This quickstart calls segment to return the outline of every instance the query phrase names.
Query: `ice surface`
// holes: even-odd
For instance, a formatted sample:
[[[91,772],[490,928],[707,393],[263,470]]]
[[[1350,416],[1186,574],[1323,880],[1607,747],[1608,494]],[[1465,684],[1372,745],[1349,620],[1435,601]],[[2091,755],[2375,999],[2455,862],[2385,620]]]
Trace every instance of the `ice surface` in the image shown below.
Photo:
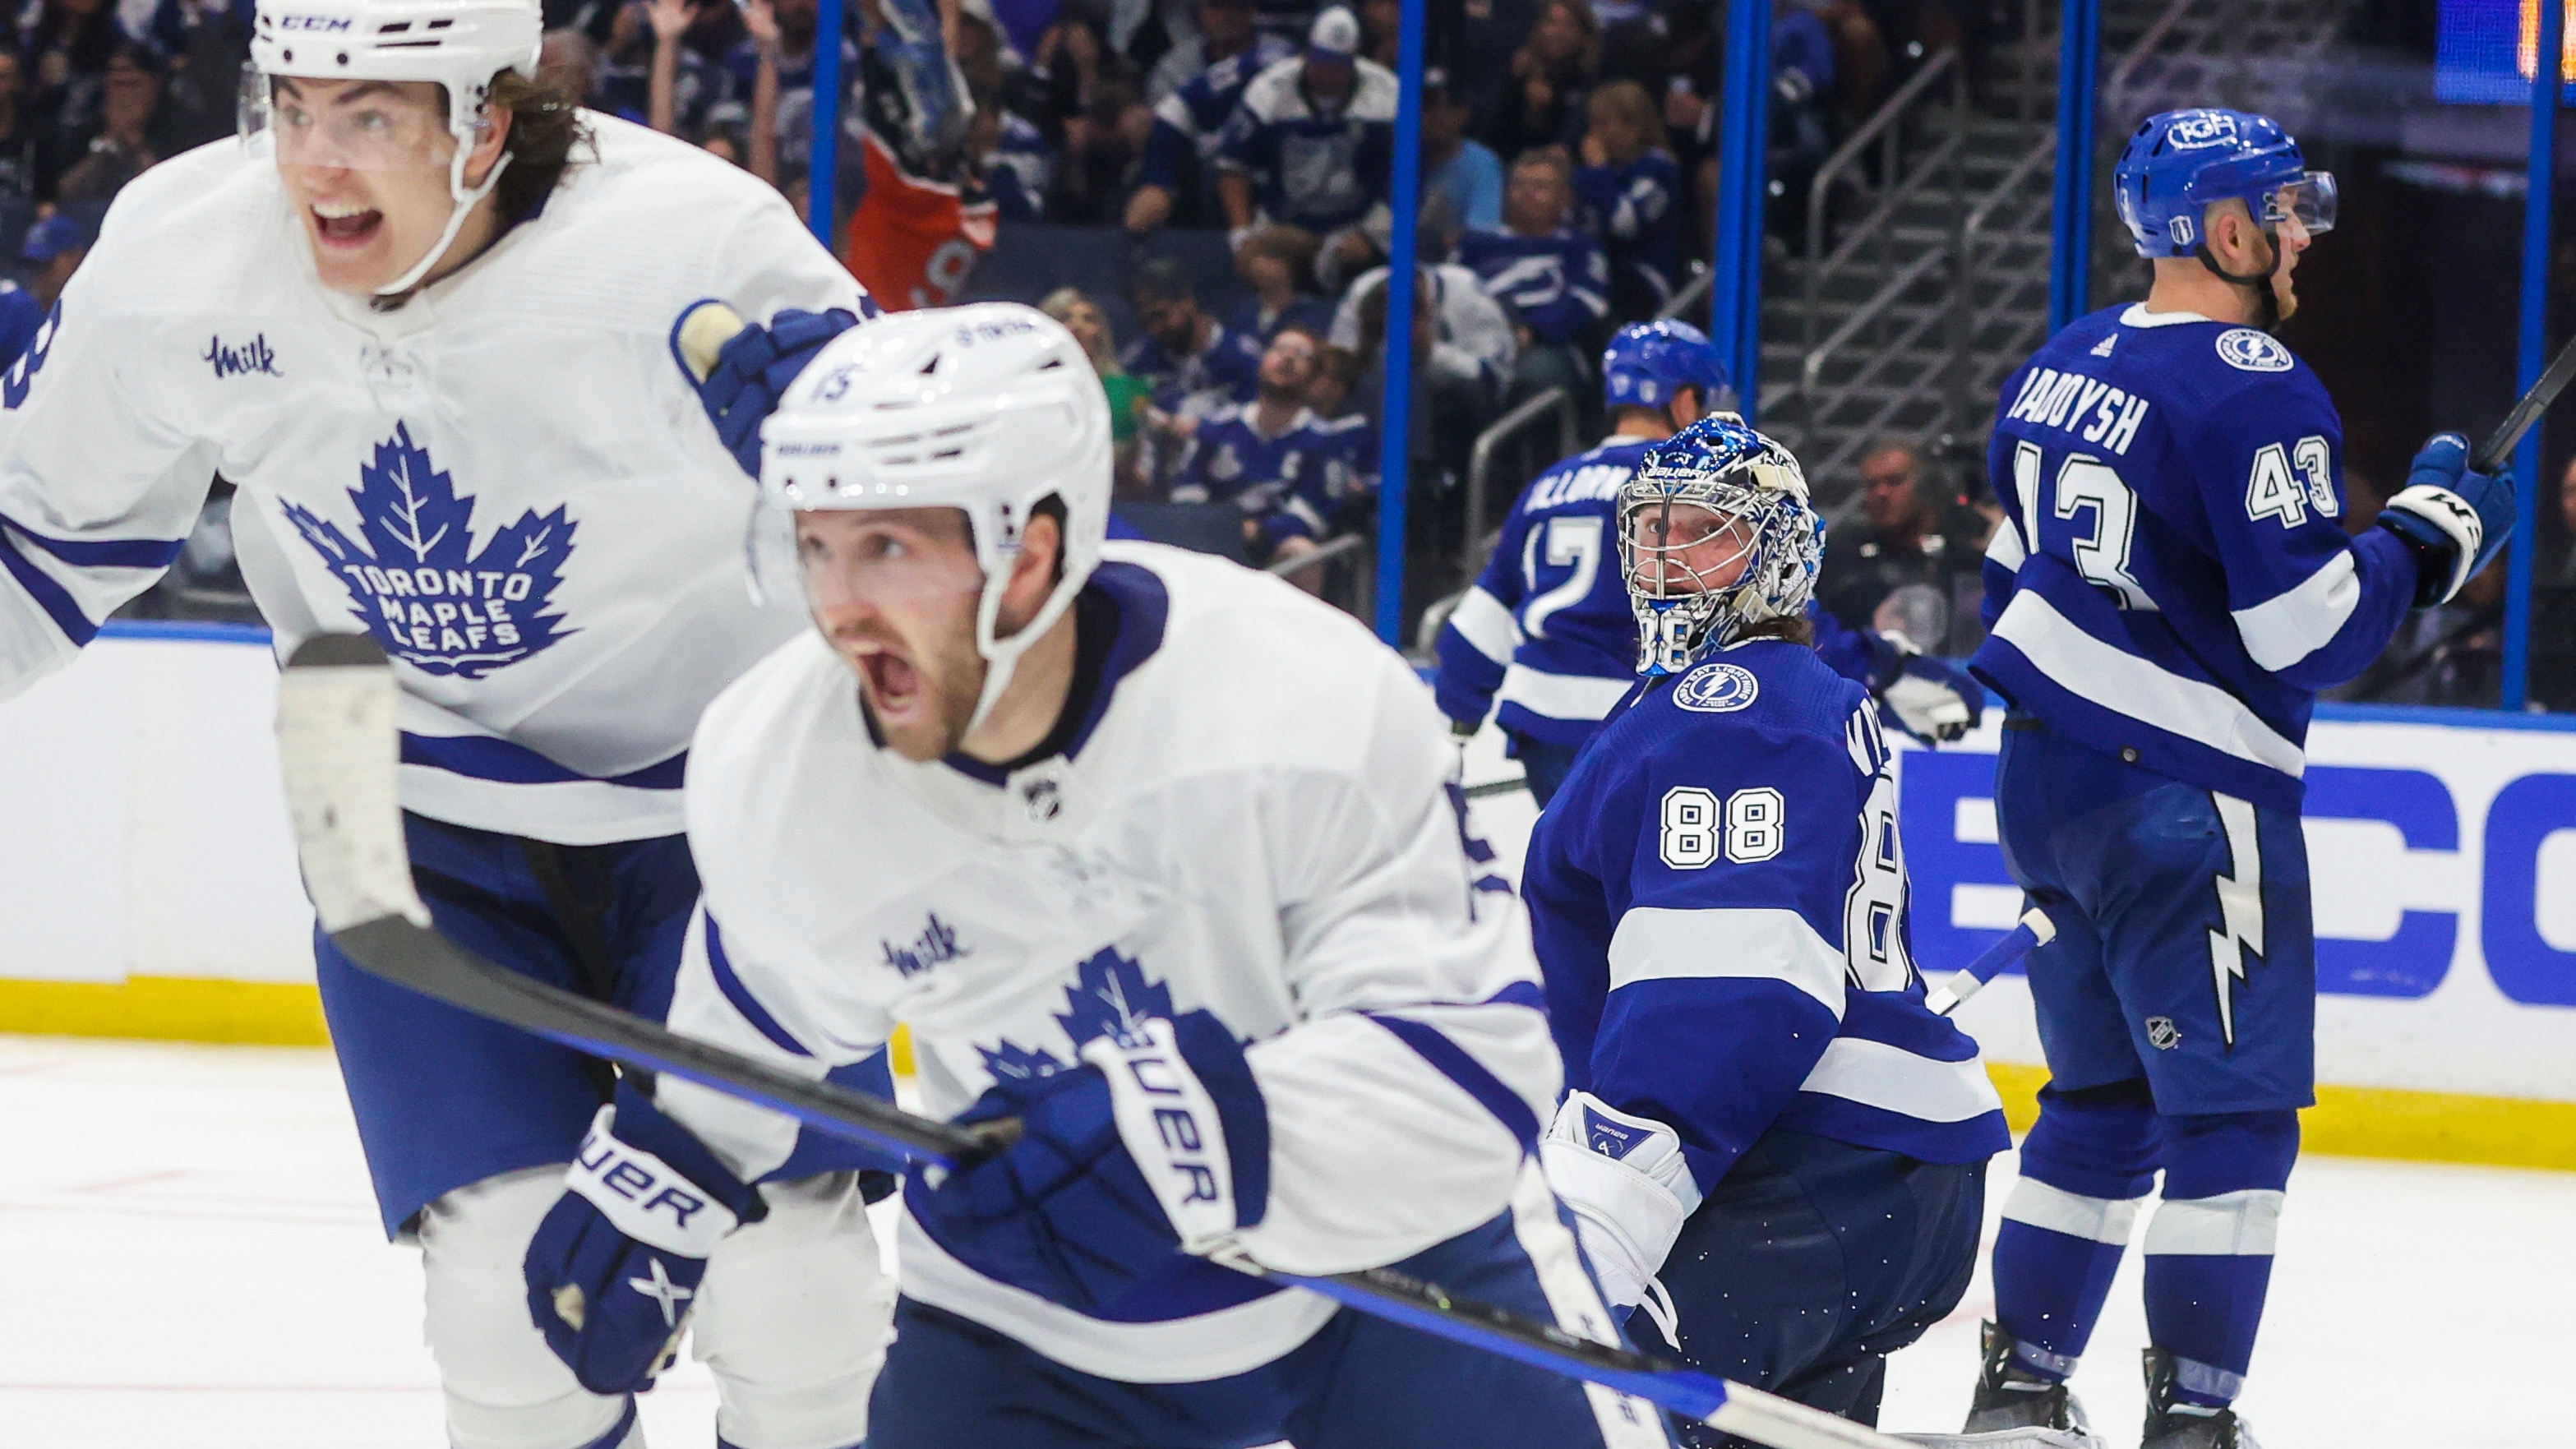
[[[0,1444],[12,1449],[442,1449],[439,1395],[419,1330],[417,1254],[382,1242],[335,1069],[327,1051],[96,1042],[0,1036]],[[2244,1407],[2270,1449],[2535,1449],[2566,1444],[2576,1409],[2576,1326],[2567,1304],[2576,1273],[2576,1175],[2310,1158],[2293,1178],[2269,1316]],[[1893,1364],[1885,1420],[1894,1429],[1956,1429],[1976,1368],[1976,1322],[1991,1302],[1982,1275],[1957,1312]],[[2133,1254],[2078,1385],[2114,1446],[2133,1442],[2142,1401],[2135,1352],[2143,1341]],[[647,1433],[664,1449],[709,1449],[714,1392],[702,1369],[686,1363],[645,1401]],[[1989,1217],[2009,1183],[2009,1157],[1998,1161]]]

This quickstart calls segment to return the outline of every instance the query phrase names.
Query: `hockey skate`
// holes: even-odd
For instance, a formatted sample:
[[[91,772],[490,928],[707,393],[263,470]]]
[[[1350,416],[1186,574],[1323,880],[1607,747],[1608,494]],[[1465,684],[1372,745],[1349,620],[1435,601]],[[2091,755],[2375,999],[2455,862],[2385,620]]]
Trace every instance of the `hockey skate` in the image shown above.
[[[2148,1405],[2141,1449],[2261,1449],[2250,1428],[2231,1408],[2210,1408],[2176,1401],[2177,1362],[2168,1350],[2149,1348],[2143,1353]]]
[[[2079,1401],[2063,1383],[2012,1374],[2010,1338],[1991,1321],[1982,1325],[1984,1365],[1964,1430],[1954,1435],[1906,1434],[1896,1436],[1929,1449],[2087,1449],[2108,1449],[2104,1441],[2092,1433]]]

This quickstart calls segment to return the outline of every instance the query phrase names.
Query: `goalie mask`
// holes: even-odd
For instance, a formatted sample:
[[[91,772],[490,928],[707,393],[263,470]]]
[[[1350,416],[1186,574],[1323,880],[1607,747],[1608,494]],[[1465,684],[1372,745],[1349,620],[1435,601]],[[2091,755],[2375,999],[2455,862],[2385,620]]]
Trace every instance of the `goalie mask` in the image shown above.
[[[1804,615],[1822,559],[1824,524],[1812,509],[1800,465],[1788,450],[1728,413],[1702,419],[1646,453],[1617,498],[1620,561],[1640,633],[1639,673],[1650,677],[1683,671],[1709,650],[1734,645],[1764,623]]]

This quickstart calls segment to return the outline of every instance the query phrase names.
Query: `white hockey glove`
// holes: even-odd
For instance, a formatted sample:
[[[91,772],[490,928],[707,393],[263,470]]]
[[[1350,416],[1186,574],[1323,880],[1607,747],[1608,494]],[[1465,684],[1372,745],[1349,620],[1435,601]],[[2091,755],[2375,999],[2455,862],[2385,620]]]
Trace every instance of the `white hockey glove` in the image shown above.
[[[1684,1157],[1677,1133],[1664,1124],[1618,1111],[1590,1094],[1577,1091],[1562,1105],[1541,1145],[1542,1164],[1550,1185],[1575,1215],[1579,1239],[1613,1311],[1637,1307],[1701,1195]]]
[[[1975,728],[1982,718],[1984,688],[1967,672],[1925,653],[1900,632],[1879,631],[1879,647],[1873,651],[1873,683],[1878,698],[1896,726],[1926,744],[1954,742]]]

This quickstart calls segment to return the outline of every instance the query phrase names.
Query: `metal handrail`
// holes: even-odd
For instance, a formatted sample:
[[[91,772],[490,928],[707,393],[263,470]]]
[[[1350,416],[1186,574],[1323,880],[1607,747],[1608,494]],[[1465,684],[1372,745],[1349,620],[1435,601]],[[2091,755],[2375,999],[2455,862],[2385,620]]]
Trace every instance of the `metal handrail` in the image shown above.
[[[1347,534],[1324,543],[1314,550],[1289,558],[1277,560],[1265,566],[1263,572],[1278,577],[1287,577],[1312,567],[1319,566],[1343,555],[1365,547],[1368,539],[1358,534]]]
[[[1702,270],[1654,314],[1654,320],[1670,320],[1681,317],[1695,306],[1704,303],[1712,291],[1715,274],[1714,266]]]
[[[1807,208],[1809,248],[1807,255],[1814,258],[1822,249],[1823,211],[1830,184],[1842,171],[1849,170],[1861,153],[1894,123],[1934,81],[1960,65],[1960,53],[1955,46],[1940,51],[1872,114],[1820,167],[1810,182]],[[1894,167],[1892,156],[1882,161],[1882,185],[1893,184]]]
[[[1822,343],[1818,338],[1826,279],[1846,266],[1866,242],[1877,242],[1882,264],[1890,260],[1887,241],[1896,214],[1937,174],[1947,171],[1951,193],[1950,213],[1957,216],[1966,206],[1964,154],[1968,110],[1967,75],[1956,48],[1944,50],[1886,102],[1819,171],[1808,187],[1809,259],[1804,268],[1801,368],[1797,387],[1802,419],[1811,429],[1817,416],[1816,391],[1826,360],[1894,307],[1928,273],[1928,263],[1946,252],[1934,252],[1918,258],[1853,311]],[[1894,180],[1893,133],[1887,139],[1892,153],[1884,175],[1887,193],[1869,216],[1851,230],[1830,256],[1823,256],[1823,216],[1830,185],[1861,149],[1889,128],[1927,92],[1931,84],[1945,75],[1951,80],[1952,131],[1902,183]]]
[[[1465,530],[1474,556],[1467,571],[1469,578],[1482,569],[1485,547],[1482,541],[1492,465],[1500,446],[1552,410],[1558,415],[1560,458],[1573,455],[1579,445],[1579,417],[1574,397],[1563,388],[1552,387],[1530,397],[1501,416],[1478,435],[1471,451],[1465,494]]]

